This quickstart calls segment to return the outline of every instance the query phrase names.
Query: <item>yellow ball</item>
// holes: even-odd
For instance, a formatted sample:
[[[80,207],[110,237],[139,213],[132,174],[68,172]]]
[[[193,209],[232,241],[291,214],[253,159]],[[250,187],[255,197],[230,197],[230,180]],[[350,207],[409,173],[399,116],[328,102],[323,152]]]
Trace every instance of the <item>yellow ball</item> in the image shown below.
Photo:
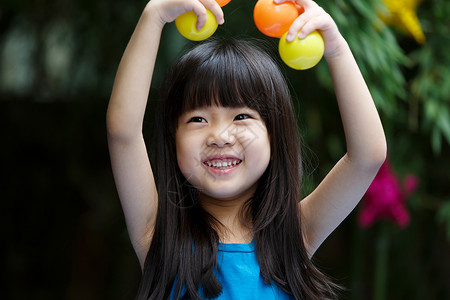
[[[218,24],[214,15],[211,11],[207,9],[207,18],[206,23],[203,28],[199,32],[196,28],[197,20],[197,16],[193,11],[189,11],[179,16],[175,19],[175,23],[177,28],[181,35],[190,40],[196,41],[200,41],[206,39],[214,34],[218,26]]]
[[[291,42],[287,42],[285,38],[286,38],[287,32],[281,37],[279,44],[279,50],[280,56],[286,65],[294,69],[299,70],[305,70],[313,67],[320,61],[323,56],[324,50],[324,42],[322,36],[316,31],[312,31],[306,38],[302,39],[297,38]]]

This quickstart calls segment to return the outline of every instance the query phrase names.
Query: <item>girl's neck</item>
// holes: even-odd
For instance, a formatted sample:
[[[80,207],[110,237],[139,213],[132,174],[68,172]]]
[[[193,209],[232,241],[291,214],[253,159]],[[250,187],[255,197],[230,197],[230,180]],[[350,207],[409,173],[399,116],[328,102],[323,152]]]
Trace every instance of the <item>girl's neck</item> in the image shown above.
[[[223,200],[212,198],[205,195],[200,195],[200,202],[202,207],[210,214],[220,222],[217,229],[221,243],[250,243],[253,238],[251,227],[251,221],[247,219],[249,215],[244,206],[246,201],[241,199]]]

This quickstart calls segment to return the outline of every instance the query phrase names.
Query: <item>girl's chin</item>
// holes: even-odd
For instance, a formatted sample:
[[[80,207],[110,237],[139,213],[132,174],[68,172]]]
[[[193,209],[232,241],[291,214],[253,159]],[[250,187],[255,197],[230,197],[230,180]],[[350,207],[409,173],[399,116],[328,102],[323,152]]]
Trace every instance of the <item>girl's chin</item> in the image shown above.
[[[220,190],[209,190],[203,189],[200,193],[200,200],[211,201],[211,200],[222,201],[245,201],[252,197],[256,189],[256,184],[246,189],[240,190],[233,190],[229,188],[225,187],[221,187]]]

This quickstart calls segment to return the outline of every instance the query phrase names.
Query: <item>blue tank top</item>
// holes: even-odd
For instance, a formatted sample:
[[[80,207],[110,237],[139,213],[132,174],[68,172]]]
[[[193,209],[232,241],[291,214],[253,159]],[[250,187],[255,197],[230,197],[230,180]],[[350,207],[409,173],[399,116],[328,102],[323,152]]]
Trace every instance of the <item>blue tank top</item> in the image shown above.
[[[218,267],[215,274],[222,286],[222,292],[219,297],[214,299],[223,300],[270,300],[274,299],[281,300],[294,299],[276,286],[275,284],[265,284],[264,279],[260,273],[260,268],[257,261],[254,241],[249,244],[233,244],[219,243],[217,262]],[[199,294],[205,299],[200,288]]]
[[[259,266],[257,260],[254,241],[249,244],[230,244],[220,243],[218,251],[218,270],[216,275],[219,281],[222,285],[222,294],[217,299],[230,299],[249,300],[253,299],[262,300],[276,299],[280,300],[291,299],[295,299],[288,295],[274,284],[265,284],[264,279],[261,275]]]

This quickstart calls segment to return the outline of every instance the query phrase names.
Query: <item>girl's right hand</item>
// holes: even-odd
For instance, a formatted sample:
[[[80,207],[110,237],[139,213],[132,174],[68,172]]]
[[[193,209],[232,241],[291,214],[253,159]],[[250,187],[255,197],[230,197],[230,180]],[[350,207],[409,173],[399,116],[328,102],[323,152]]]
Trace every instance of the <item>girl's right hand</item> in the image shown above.
[[[216,16],[216,20],[218,24],[224,24],[224,17],[223,12],[221,8],[215,0],[151,0],[147,5],[146,9],[150,9],[157,13],[160,19],[161,25],[163,26],[167,23],[173,22],[178,16],[188,11],[193,11],[198,17],[198,21],[196,26],[198,31],[202,29],[206,22],[206,9],[208,9]]]

